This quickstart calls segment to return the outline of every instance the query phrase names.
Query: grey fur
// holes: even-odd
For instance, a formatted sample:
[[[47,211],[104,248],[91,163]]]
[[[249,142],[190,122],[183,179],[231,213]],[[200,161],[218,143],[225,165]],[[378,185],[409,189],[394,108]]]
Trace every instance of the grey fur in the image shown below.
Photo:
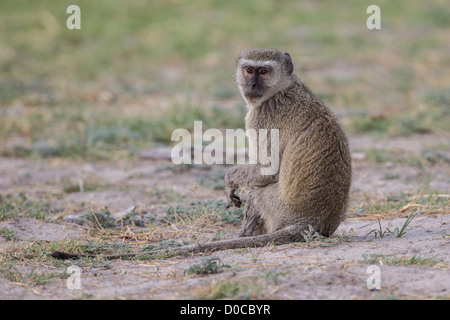
[[[252,49],[241,54],[237,62],[236,82],[249,108],[246,118],[246,129],[279,129],[280,168],[278,174],[266,176],[260,174],[261,165],[239,165],[229,169],[225,177],[226,193],[229,201],[236,206],[240,206],[240,201],[233,191],[240,187],[249,187],[250,191],[245,208],[245,218],[240,234],[244,237],[269,233],[294,225],[299,225],[301,229],[307,229],[309,224],[322,235],[329,236],[335,231],[344,217],[348,202],[351,178],[351,158],[346,135],[329,108],[325,106],[321,100],[294,75],[289,72],[290,56],[275,50]],[[259,66],[265,59],[279,62],[280,70],[274,70],[276,81],[268,81],[265,96],[257,99],[251,99],[244,94],[247,80],[240,69],[239,59],[245,60],[248,67],[250,61],[256,61]],[[291,238],[302,238],[298,233]],[[270,146],[270,133],[267,138]]]

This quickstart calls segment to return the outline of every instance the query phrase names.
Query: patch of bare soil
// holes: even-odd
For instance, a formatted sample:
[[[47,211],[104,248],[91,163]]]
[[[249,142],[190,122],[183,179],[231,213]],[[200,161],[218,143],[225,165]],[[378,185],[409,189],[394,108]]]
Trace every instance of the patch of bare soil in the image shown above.
[[[181,167],[172,165],[161,151],[152,159],[151,150],[142,155],[141,159],[131,163],[82,163],[65,160],[43,160],[38,162],[25,159],[0,159],[0,194],[5,195],[23,192],[32,201],[46,201],[54,211],[37,219],[23,211],[0,221],[0,288],[0,299],[113,299],[120,298],[147,299],[231,298],[270,299],[375,299],[382,298],[417,299],[450,298],[450,214],[448,204],[450,163],[446,157],[445,139],[434,134],[410,138],[391,139],[383,142],[369,137],[351,137],[351,144],[354,155],[354,174],[350,208],[346,219],[331,238],[312,237],[309,242],[235,250],[226,250],[209,254],[181,255],[164,259],[136,260],[59,262],[47,256],[54,246],[67,241],[90,241],[123,242],[130,245],[157,244],[163,240],[187,241],[191,243],[208,241],[220,231],[223,240],[237,237],[239,226],[225,223],[211,223],[209,219],[169,224],[124,225],[110,230],[93,225],[75,223],[85,212],[107,207],[114,219],[123,217],[129,208],[134,208],[140,216],[165,217],[167,208],[179,204],[188,205],[198,199],[224,199],[221,183],[225,168]],[[188,267],[216,256],[226,267],[223,272],[207,275],[187,274]],[[400,155],[387,161],[374,161],[366,149],[378,149]],[[71,274],[66,271],[73,264],[80,268],[80,288],[70,289]],[[397,237],[392,232],[403,227],[408,216],[420,212],[407,226],[404,235]],[[434,159],[424,158],[424,147],[434,150],[441,156]],[[380,288],[368,289],[368,278],[377,274],[376,283]],[[55,275],[43,280],[35,275]],[[374,273],[369,267],[375,265],[378,271]],[[432,202],[434,196],[444,201]],[[43,248],[41,254],[34,248]]]

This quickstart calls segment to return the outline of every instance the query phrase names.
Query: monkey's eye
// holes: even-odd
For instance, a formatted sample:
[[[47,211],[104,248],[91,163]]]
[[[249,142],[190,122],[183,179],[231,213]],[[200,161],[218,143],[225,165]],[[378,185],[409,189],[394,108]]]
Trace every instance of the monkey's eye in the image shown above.
[[[269,71],[266,69],[262,69],[262,71],[261,69],[259,73],[262,75],[264,75],[268,74]]]
[[[254,70],[252,68],[248,67],[247,67],[244,69],[247,74],[253,74]]]

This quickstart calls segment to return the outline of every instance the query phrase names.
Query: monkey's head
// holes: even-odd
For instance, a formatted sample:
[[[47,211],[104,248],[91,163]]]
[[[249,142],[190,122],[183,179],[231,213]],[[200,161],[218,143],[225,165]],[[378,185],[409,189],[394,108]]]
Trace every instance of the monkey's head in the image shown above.
[[[273,49],[269,50],[261,49],[250,49],[242,52],[237,60],[236,81],[239,89],[243,97],[250,106],[257,106],[271,97],[278,92],[287,88],[295,82],[295,77],[293,74],[294,67],[290,55]]]

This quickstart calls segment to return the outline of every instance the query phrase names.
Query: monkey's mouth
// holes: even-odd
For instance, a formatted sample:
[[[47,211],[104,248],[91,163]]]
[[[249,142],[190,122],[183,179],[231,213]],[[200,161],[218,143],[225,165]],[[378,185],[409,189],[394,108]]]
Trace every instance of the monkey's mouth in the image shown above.
[[[256,100],[262,98],[264,94],[264,90],[262,89],[252,89],[254,88],[250,89],[244,90],[244,94],[247,99],[252,100]]]
[[[257,94],[246,94],[245,97],[250,100],[257,100],[261,98],[262,98],[263,95]]]

